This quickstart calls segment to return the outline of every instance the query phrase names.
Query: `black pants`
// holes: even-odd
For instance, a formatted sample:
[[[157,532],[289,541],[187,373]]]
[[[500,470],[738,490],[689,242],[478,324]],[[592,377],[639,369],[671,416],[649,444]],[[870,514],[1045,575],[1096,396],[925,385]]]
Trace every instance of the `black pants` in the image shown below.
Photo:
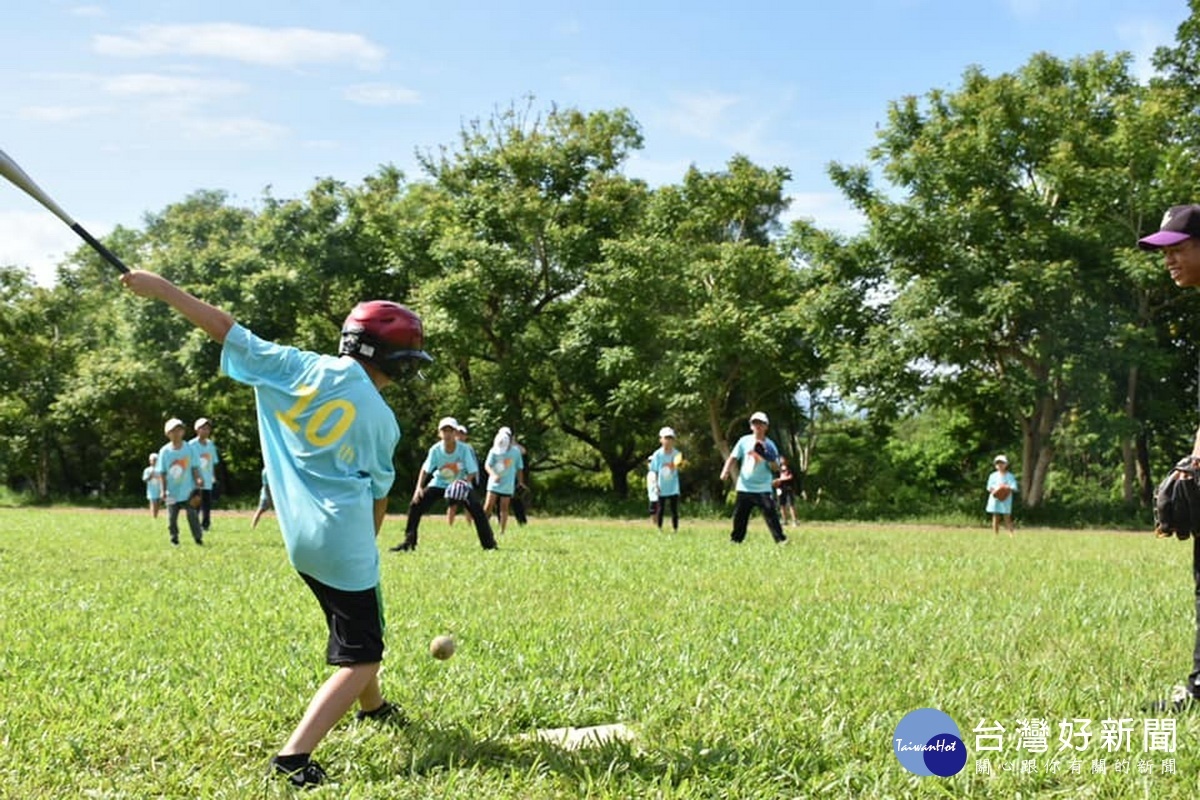
[[[733,517],[733,529],[731,535],[731,540],[736,543],[741,543],[746,538],[747,526],[751,511],[756,507],[761,509],[764,519],[775,541],[782,542],[787,539],[783,531],[773,492],[754,493],[738,491]]]
[[[519,524],[523,526],[527,523],[526,509],[520,491],[515,491],[510,500],[509,511]]]
[[[171,543],[178,543],[179,537],[178,515],[181,510],[185,511],[189,528],[194,540],[198,543],[202,543],[202,529],[199,518],[199,512],[186,501],[175,501],[168,504],[168,526]]]
[[[1189,676],[1188,689],[1195,695],[1200,696],[1200,539],[1193,535],[1193,574],[1195,586],[1196,621],[1196,635],[1194,649],[1193,670]]]
[[[200,518],[200,523],[201,527],[204,531],[208,531],[210,527],[210,517],[214,493],[212,489],[203,489],[201,497]]]
[[[655,523],[660,530],[662,529],[665,509],[665,506],[669,503],[671,507],[671,518],[673,530],[677,531],[679,522],[678,507],[679,495],[672,495],[670,496],[661,496],[655,508]]]
[[[445,489],[429,485],[424,491],[421,498],[418,502],[410,504],[407,518],[404,544],[407,549],[415,549],[418,541],[418,531],[421,518],[427,510],[444,497]],[[497,546],[492,529],[478,499],[471,492],[463,502],[474,523],[479,542],[484,549],[495,549]]]

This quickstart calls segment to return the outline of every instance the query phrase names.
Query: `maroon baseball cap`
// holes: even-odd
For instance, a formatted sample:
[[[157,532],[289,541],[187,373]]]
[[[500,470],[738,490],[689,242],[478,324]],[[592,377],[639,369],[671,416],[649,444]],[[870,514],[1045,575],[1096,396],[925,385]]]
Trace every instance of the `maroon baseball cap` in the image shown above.
[[[1138,240],[1138,247],[1144,250],[1154,250],[1178,244],[1190,238],[1200,239],[1200,204],[1172,206],[1164,215],[1158,232]]]

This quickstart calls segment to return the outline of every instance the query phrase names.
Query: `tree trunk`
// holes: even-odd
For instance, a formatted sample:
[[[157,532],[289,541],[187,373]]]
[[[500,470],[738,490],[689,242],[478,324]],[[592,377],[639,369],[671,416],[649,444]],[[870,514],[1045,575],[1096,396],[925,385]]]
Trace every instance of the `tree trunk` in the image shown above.
[[[1057,399],[1051,395],[1044,395],[1037,402],[1034,414],[1021,420],[1023,437],[1022,474],[1020,478],[1020,488],[1023,499],[1023,504],[1031,508],[1040,506],[1044,497],[1046,480],[1054,455],[1054,449],[1051,443],[1051,437],[1056,425],[1059,411]]]
[[[1139,466],[1137,459],[1136,435],[1123,437],[1122,446],[1123,474],[1123,500],[1126,505],[1133,505],[1137,500],[1135,492]],[[1123,409],[1126,418],[1135,425],[1137,424],[1136,391],[1139,377],[1139,369],[1137,365],[1131,365],[1127,371],[1126,388],[1126,394]]]

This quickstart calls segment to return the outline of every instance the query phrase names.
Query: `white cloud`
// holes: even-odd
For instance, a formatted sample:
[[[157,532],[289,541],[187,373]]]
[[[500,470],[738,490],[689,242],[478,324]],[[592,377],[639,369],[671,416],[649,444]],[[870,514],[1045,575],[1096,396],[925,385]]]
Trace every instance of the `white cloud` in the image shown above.
[[[354,103],[373,106],[412,105],[420,103],[421,98],[419,92],[408,88],[381,83],[367,83],[347,87],[343,94],[346,99]]]
[[[1117,28],[1117,33],[1124,46],[1134,57],[1133,70],[1135,77],[1142,81],[1148,81],[1155,73],[1151,60],[1156,48],[1164,45],[1169,46],[1174,43],[1174,31],[1158,23],[1146,20],[1122,22]]]
[[[676,132],[703,138],[716,138],[725,125],[726,112],[740,102],[740,98],[734,95],[712,92],[676,94],[671,97],[672,105],[665,113],[665,120]]]
[[[363,69],[377,69],[384,60],[386,50],[360,35],[322,31],[303,28],[269,28],[229,23],[210,23],[191,25],[142,25],[130,36],[98,35],[93,38],[93,48],[100,54],[123,57],[177,56],[202,56],[275,67],[295,67],[310,63],[352,63]]]
[[[692,162],[685,159],[667,160],[650,159],[638,152],[634,152],[629,156],[624,169],[625,174],[632,178],[637,178],[642,180],[652,187],[658,187],[681,183]]]
[[[71,8],[69,13],[75,16],[90,18],[98,18],[107,16],[106,10],[102,7],[98,5],[81,5]]]
[[[120,96],[158,96],[172,98],[186,97],[195,100],[238,94],[246,91],[245,85],[235,81],[184,77],[149,73],[132,73],[101,80],[101,89],[108,94]]]
[[[192,139],[211,141],[220,140],[231,145],[248,148],[262,148],[277,144],[287,136],[289,129],[284,126],[258,119],[245,117],[235,117],[215,118],[188,118],[179,121],[185,136]]]
[[[37,285],[49,287],[56,283],[56,267],[82,244],[77,235],[47,211],[0,211],[0,264],[29,268]],[[87,224],[87,229],[99,238],[107,232],[107,226]]]
[[[18,118],[22,120],[36,122],[61,123],[96,115],[104,112],[103,108],[82,106],[77,107],[59,106],[29,106],[18,109],[17,114]]]
[[[863,231],[866,221],[862,214],[842,195],[832,192],[800,192],[788,195],[790,202],[789,208],[781,215],[781,221],[785,226],[798,219],[807,218],[820,228],[835,231],[847,236],[856,235]]]

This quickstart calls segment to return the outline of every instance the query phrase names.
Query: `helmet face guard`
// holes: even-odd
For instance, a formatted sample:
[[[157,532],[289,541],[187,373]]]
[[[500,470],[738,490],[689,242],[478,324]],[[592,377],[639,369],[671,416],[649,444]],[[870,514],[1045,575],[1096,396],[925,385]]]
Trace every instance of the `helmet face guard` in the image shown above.
[[[343,323],[339,354],[351,356],[376,367],[392,380],[400,380],[419,375],[420,367],[434,360],[423,348],[423,326],[419,317],[405,306],[388,301],[371,301],[358,304]]]

